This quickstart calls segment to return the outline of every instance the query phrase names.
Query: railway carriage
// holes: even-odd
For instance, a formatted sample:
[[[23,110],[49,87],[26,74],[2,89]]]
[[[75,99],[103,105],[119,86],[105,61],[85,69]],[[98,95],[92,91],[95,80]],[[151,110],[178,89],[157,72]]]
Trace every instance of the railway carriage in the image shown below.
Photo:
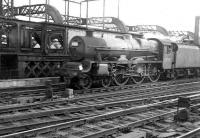
[[[55,76],[55,69],[62,64],[62,62],[68,58],[68,56],[66,53],[66,47],[63,46],[66,44],[65,35],[65,26],[61,25],[57,25],[48,23],[39,23],[23,21],[15,19],[9,19],[0,17],[0,22],[1,26],[0,31],[0,37],[2,38],[0,42],[0,79],[20,78],[43,77],[51,76]],[[61,45],[60,49],[53,49],[50,47],[52,39],[58,39]]]

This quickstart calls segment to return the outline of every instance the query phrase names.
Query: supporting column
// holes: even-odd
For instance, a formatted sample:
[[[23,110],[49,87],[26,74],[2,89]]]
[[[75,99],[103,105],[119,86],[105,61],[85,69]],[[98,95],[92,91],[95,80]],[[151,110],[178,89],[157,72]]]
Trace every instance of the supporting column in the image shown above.
[[[66,17],[67,9],[66,10],[67,5],[66,4],[67,4],[66,0],[65,0],[65,23],[67,21]]]
[[[29,21],[31,21],[31,0],[29,0]]]
[[[119,16],[120,12],[119,14],[120,8],[120,0],[118,0],[118,18],[119,20]]]
[[[195,31],[194,38],[194,42],[196,45],[200,45],[199,38],[199,24],[200,16],[196,16],[195,19]]]
[[[103,31],[105,27],[104,17],[105,19],[105,0],[103,0]]]
[[[69,26],[69,9],[70,5],[69,7],[70,1],[68,0],[68,4],[67,17],[67,23]]]
[[[47,34],[48,36],[47,31],[47,26],[48,25],[44,24],[42,26],[42,31],[41,35],[42,33],[41,40],[42,40],[41,43],[41,50],[44,52],[42,53],[46,55],[48,51],[47,42]]]
[[[11,8],[10,6],[11,10],[11,17],[14,17],[14,0],[11,0]]]
[[[89,12],[88,5],[88,0],[87,0],[87,4],[86,13],[86,27],[88,27],[88,10]]]
[[[3,16],[3,0],[0,0],[0,16]]]
[[[2,69],[1,66],[2,68],[1,61],[1,55],[0,53],[0,79],[4,79],[1,77],[2,75]]]

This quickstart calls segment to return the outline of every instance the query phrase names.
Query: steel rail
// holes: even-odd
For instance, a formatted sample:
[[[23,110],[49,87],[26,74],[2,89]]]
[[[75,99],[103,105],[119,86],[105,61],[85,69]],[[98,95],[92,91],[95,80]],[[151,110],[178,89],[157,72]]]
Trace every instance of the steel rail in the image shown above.
[[[124,97],[127,99],[127,97],[133,96],[136,98],[140,98],[146,96],[152,96],[152,92],[168,90],[168,91],[171,89],[176,88],[176,89],[185,87],[191,85],[197,85],[197,87],[198,89],[198,85],[200,82],[190,82],[192,83],[174,84],[170,85],[158,86],[147,88],[141,88],[132,90],[132,89],[118,91],[106,93],[97,94],[82,96],[78,96],[72,99],[66,99],[66,98],[58,100],[52,101],[46,101],[39,103],[34,103],[23,105],[20,104],[14,105],[0,106],[0,114],[5,112],[9,112],[23,110],[36,108],[40,107],[49,106],[60,104],[70,104],[83,101],[93,100],[96,101],[93,99],[99,99],[100,101],[107,98],[107,99],[111,99],[115,97],[118,98],[120,98],[121,101],[123,96]],[[195,90],[196,87],[192,86]],[[151,95],[146,95],[149,93]],[[106,101],[101,101],[104,102]],[[160,92],[159,94],[161,94]]]
[[[2,114],[8,112],[14,112],[22,110],[23,112],[27,110],[30,110],[36,108],[41,108],[47,106],[64,105],[64,106],[72,104],[74,105],[75,104],[81,105],[81,103],[84,105],[94,104],[101,103],[106,103],[114,101],[119,101],[131,99],[131,100],[136,99],[147,97],[150,97],[164,95],[168,94],[167,95],[179,92],[179,91],[182,92],[190,90],[198,90],[199,88],[200,87],[198,82],[192,82],[194,83],[187,84],[183,84],[167,86],[159,87],[144,89],[137,90],[121,91],[109,94],[100,94],[89,96],[85,96],[79,97],[72,99],[66,99],[62,100],[52,101],[23,105],[12,106],[12,105],[0,107],[0,114]],[[187,87],[187,88],[184,87],[188,86]]]
[[[19,98],[24,98],[29,99],[27,98],[33,99],[29,101],[40,101],[44,99],[45,94],[46,90],[45,86],[33,86],[31,87],[24,87],[13,89],[6,89],[2,90],[0,97],[0,99],[1,105],[14,104],[17,102],[15,101],[19,101]],[[140,85],[126,85],[122,87],[118,86],[112,86],[108,88],[94,88],[86,90],[75,90],[74,93],[75,96],[80,95],[89,95],[99,93],[108,93],[121,90],[137,89],[144,88],[148,88],[168,85],[175,84],[187,83],[199,81],[200,79],[198,78],[194,78],[196,79],[186,79],[173,81],[169,81],[153,83],[148,83]],[[53,84],[52,87],[53,91],[54,99],[57,99],[62,97],[62,94],[65,90],[64,83],[60,83],[56,84]]]
[[[177,137],[175,138],[195,138],[193,137],[198,135],[199,137],[200,131],[200,127],[198,128],[197,128],[187,133]],[[197,138],[198,138],[198,137],[197,136]]]
[[[169,115],[177,113],[177,110],[173,110],[175,111],[171,111],[160,115],[158,115],[151,117],[147,118],[137,121],[133,122],[123,125],[118,126],[107,130],[105,130],[92,134],[80,137],[81,138],[98,138],[102,136],[107,136],[113,134],[118,132],[116,131],[123,131],[125,128],[132,129],[136,127],[143,126],[146,124],[150,123],[151,122],[155,122],[155,121],[163,119],[165,117],[169,116]],[[200,131],[199,129],[196,129],[196,131],[193,131],[184,135],[186,137],[177,137],[180,138],[191,138],[192,134],[196,133],[196,132]],[[200,107],[200,104],[199,103],[190,107],[191,109],[194,108]],[[200,95],[200,94],[196,94],[196,95],[189,96],[187,97],[194,98],[199,97]],[[178,100],[178,99],[173,99],[172,101],[174,100],[174,102]],[[184,110],[183,108],[178,111],[183,110]],[[199,98],[198,100],[200,100]],[[190,137],[187,137],[188,136]]]
[[[79,112],[83,113],[86,111],[90,110],[94,112],[95,112],[95,109],[103,109],[111,107],[114,109],[108,111],[115,111],[115,108],[113,107],[118,107],[117,110],[120,109],[128,108],[130,105],[135,107],[142,104],[145,104],[144,100],[145,101],[147,101],[152,100],[150,101],[156,100],[154,101],[160,100],[164,100],[178,97],[179,96],[186,96],[199,93],[199,91],[194,91],[196,92],[189,92],[177,94],[173,94],[165,96],[160,96],[154,97],[150,99],[146,97],[146,98],[131,100],[127,100],[112,102],[108,103],[91,105],[83,106],[72,108],[67,108],[59,109],[51,111],[47,111],[36,113],[30,113],[25,115],[19,116],[6,117],[1,118],[1,123],[3,120],[10,121],[14,121],[18,119],[23,119],[34,118],[40,116],[47,116],[57,114],[67,113],[68,115],[72,112]],[[0,133],[3,134],[16,131],[25,130],[28,128],[35,128],[39,126],[51,125],[52,124],[64,122],[82,118],[85,117],[89,117],[98,114],[94,114],[88,115],[86,114],[85,116],[72,118],[69,117],[67,118],[60,119],[43,122],[38,123],[38,121],[35,125],[35,123],[23,125],[14,126],[2,128],[0,129]],[[99,113],[105,113],[106,111],[102,112]],[[119,108],[122,107],[124,108]]]
[[[108,113],[91,117],[86,118],[78,120],[48,126],[40,128],[30,130],[16,133],[5,135],[1,137],[3,138],[7,138],[24,136],[31,137],[38,136],[41,134],[46,134],[50,132],[54,132],[55,133],[60,130],[70,131],[70,127],[71,128],[75,126],[79,126],[80,128],[84,128],[83,125],[94,122],[97,122],[105,120],[112,118],[112,119],[132,114],[140,113],[148,111],[155,111],[161,107],[163,107],[169,105],[176,104],[177,100],[178,99],[171,99],[173,100],[162,101],[164,102],[159,102],[147,105],[139,106],[121,110],[115,111]],[[165,111],[166,112],[162,111],[162,113],[159,109],[159,112],[161,112],[161,114],[148,118],[138,120],[134,120],[134,121],[125,125],[120,125],[116,127],[112,128],[106,128],[102,131],[95,132],[95,133],[83,136],[81,137],[88,138],[92,138],[109,135],[115,133],[126,127],[134,127],[138,126],[143,125],[146,123],[148,123],[155,119],[157,120],[169,115],[172,114],[176,113],[176,110],[172,108],[172,109]],[[191,98],[195,98],[200,96],[200,94],[196,94],[198,95],[188,96]],[[200,106],[200,104],[196,104],[198,105],[194,105],[190,108],[195,108]]]

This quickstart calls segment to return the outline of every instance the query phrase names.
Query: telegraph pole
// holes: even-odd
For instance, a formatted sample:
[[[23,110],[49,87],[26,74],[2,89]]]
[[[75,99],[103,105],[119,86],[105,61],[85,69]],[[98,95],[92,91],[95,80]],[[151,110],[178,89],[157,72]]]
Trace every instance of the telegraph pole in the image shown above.
[[[29,0],[29,21],[31,21],[31,0]]]
[[[67,13],[67,25],[69,25],[69,11],[70,5],[70,1],[68,0],[68,4]]]
[[[104,17],[105,19],[105,0],[103,0],[103,31],[105,27]]]
[[[1,5],[0,10],[0,16],[3,16],[3,0],[0,0],[0,7]]]
[[[120,0],[118,0],[118,18],[119,20],[119,16],[120,6]]]
[[[89,5],[88,0],[86,0],[87,2],[87,7],[86,11],[87,9],[86,14],[86,27],[88,27],[88,13],[89,15],[88,11],[89,13],[89,8],[88,10],[89,6],[88,3]]]

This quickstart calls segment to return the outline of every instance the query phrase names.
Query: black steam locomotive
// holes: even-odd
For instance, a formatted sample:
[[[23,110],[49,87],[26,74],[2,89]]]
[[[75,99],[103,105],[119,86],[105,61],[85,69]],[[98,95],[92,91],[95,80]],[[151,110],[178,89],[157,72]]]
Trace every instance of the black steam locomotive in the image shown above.
[[[69,51],[71,55],[72,61],[65,63],[61,70],[61,76],[65,76],[65,81],[67,78],[69,83],[74,83],[82,88],[89,88],[94,83],[100,83],[103,87],[107,87],[111,85],[111,82],[113,82],[117,85],[124,85],[130,80],[135,83],[142,83],[147,76],[151,82],[156,82],[160,77],[161,73],[168,71],[172,76],[173,69],[175,65],[175,55],[178,49],[178,45],[174,43],[169,40],[161,40],[153,38],[151,39],[144,39],[136,37],[132,34],[121,34],[105,35],[105,34],[100,37],[95,37],[96,32],[88,30],[86,36],[76,36],[72,38],[69,44]]]

